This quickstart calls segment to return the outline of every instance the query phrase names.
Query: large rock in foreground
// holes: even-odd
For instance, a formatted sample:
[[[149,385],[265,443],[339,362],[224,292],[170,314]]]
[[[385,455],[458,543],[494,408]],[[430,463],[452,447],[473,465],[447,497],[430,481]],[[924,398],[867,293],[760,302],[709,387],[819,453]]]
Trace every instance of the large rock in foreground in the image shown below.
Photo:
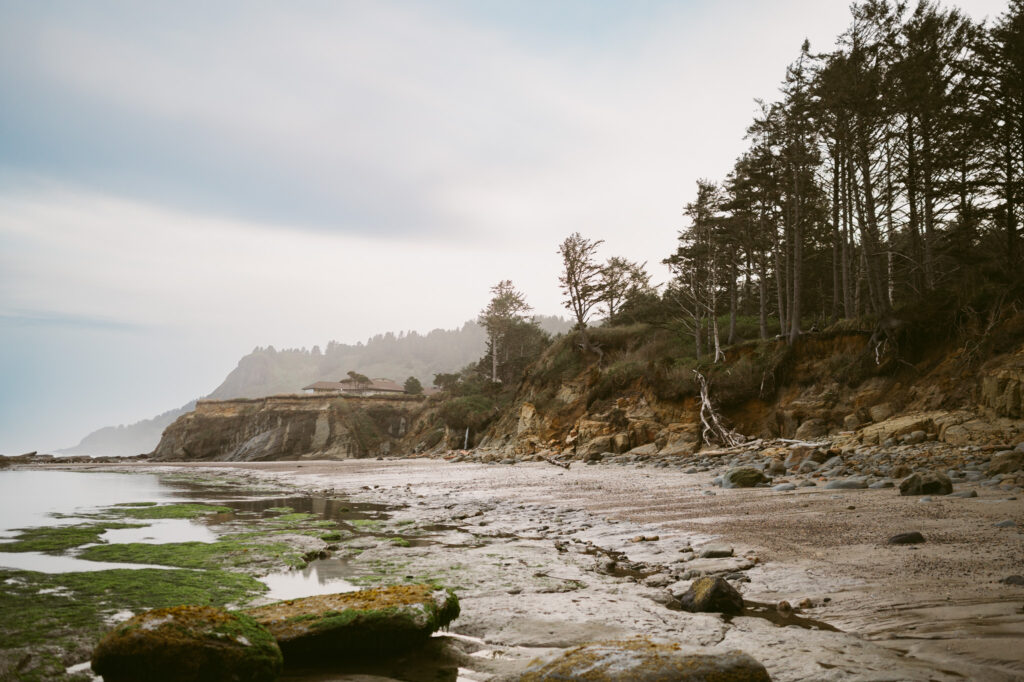
[[[569,650],[552,661],[534,663],[518,678],[520,682],[569,681],[610,682],[770,682],[770,677],[762,664],[741,651],[718,653],[685,653],[675,644],[657,644],[645,639],[589,643]]]
[[[270,633],[249,616],[209,606],[179,606],[152,610],[134,617],[117,627],[100,641],[93,653],[91,667],[106,682],[222,682],[269,682],[276,680],[282,669],[282,653]]]
[[[276,639],[290,665],[305,659],[330,659],[380,656],[402,650],[424,642],[436,630],[446,626],[459,615],[459,603],[453,591],[424,584],[415,584],[379,588],[354,592],[316,596],[280,602],[251,609],[246,612],[268,629]]]

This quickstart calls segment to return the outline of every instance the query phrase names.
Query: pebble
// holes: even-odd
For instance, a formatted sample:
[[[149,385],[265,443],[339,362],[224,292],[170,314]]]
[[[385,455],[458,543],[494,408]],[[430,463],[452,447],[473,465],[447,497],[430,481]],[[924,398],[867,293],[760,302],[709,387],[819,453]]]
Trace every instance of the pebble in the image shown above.
[[[889,544],[897,544],[901,545],[906,544],[915,544],[922,543],[926,541],[923,535],[918,531],[912,531],[898,534],[889,538],[887,542]]]
[[[1013,520],[1008,519],[992,524],[998,528],[1002,528],[1015,527],[1016,525]]]

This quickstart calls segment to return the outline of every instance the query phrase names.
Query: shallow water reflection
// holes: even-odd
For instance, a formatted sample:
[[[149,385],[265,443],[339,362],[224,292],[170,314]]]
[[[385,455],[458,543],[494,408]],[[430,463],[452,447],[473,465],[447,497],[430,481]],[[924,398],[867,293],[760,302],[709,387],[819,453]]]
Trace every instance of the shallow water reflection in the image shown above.
[[[50,574],[95,571],[115,569],[143,569],[147,568],[166,569],[173,568],[168,566],[90,561],[64,555],[54,555],[35,552],[20,552],[16,553],[0,553],[0,567],[18,570],[32,571]]]
[[[147,526],[140,528],[109,529],[100,536],[101,540],[112,544],[123,543],[134,543],[155,544],[193,542],[212,543],[217,541],[218,535],[202,523],[187,519],[146,520]]]
[[[258,579],[269,587],[266,597],[274,601],[293,599],[310,596],[354,591],[360,589],[346,580],[351,574],[346,561],[335,559],[322,559],[311,562],[306,568],[270,574]]]

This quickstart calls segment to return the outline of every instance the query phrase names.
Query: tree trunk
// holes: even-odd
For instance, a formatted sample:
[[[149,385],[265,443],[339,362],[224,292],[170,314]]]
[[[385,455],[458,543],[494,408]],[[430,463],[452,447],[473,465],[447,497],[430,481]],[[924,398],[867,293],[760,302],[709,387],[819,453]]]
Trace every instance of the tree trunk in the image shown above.
[[[916,142],[913,124],[913,118],[908,117],[907,126],[907,174],[906,183],[909,217],[908,215],[912,255],[916,270],[913,280],[916,288],[920,291],[923,279],[919,276],[923,261],[923,254],[921,241],[920,220],[918,205],[918,180]]]
[[[842,237],[840,225],[840,180],[838,151],[836,147],[833,151],[832,205],[833,240],[832,257],[832,283],[833,287],[831,321],[835,322],[839,317],[841,288],[840,259],[841,255],[840,242]]]
[[[792,278],[792,297],[789,315],[790,319],[790,326],[788,334],[790,344],[794,343],[800,333],[801,318],[802,276],[802,233],[800,203],[800,186],[797,169],[793,169],[793,198],[792,227],[791,232],[793,241]]]
[[[923,145],[922,160],[924,215],[924,257],[925,285],[928,290],[934,289],[935,283],[934,243],[934,208],[931,139],[926,120],[922,122],[922,139]]]
[[[737,288],[737,267],[735,257],[730,262],[730,275],[729,286],[730,290],[729,313],[729,328],[728,332],[727,345],[732,345],[736,343],[736,325],[738,297]]]

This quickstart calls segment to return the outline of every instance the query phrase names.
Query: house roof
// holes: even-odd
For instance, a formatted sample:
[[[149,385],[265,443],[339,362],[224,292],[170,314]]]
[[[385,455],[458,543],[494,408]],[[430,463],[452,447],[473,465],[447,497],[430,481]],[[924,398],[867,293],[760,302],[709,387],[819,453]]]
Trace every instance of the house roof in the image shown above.
[[[341,382],[318,381],[303,388],[302,390],[334,390],[341,391],[346,388]]]

